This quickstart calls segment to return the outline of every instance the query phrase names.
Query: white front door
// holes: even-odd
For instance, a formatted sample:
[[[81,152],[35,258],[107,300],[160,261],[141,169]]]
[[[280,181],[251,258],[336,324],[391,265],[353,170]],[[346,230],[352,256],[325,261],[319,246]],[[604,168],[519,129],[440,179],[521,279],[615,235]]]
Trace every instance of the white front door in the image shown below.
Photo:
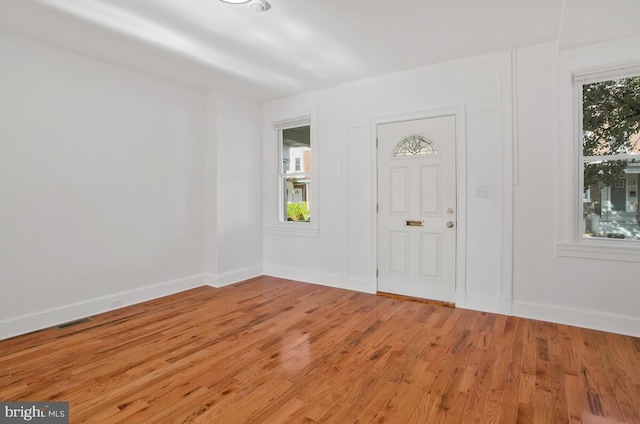
[[[382,124],[377,125],[378,149],[378,291],[453,303],[455,291],[456,239],[456,119],[454,115],[436,117]]]

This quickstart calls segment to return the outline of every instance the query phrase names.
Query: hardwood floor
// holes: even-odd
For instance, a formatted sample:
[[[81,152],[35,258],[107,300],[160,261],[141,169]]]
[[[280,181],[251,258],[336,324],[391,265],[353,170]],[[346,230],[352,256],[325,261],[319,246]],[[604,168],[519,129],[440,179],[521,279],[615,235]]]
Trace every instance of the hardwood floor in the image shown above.
[[[561,325],[402,300],[265,277],[218,289],[204,287],[92,317],[91,321],[63,329],[52,328],[0,342],[0,401],[69,401],[71,422],[119,423],[449,423],[640,423],[640,339]]]

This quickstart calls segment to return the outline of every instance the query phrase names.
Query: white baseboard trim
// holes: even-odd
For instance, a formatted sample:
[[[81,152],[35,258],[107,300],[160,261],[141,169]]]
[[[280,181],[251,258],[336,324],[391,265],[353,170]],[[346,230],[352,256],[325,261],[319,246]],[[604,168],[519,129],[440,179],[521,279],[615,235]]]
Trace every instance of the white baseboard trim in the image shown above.
[[[512,298],[508,297],[499,297],[497,307],[498,307],[497,312],[497,313],[505,315],[513,315],[513,302]]]
[[[499,309],[499,303],[497,299],[493,298],[471,295],[462,290],[456,290],[454,299],[454,303],[456,307],[463,309],[475,310],[477,311],[495,313],[502,313]]]
[[[169,295],[205,285],[206,281],[204,273],[179,279],[94,298],[53,308],[6,319],[0,321],[0,340],[39,330],[82,318]]]
[[[260,264],[259,266],[248,267],[219,274],[206,274],[207,284],[213,287],[218,288],[233,284],[256,277],[263,275],[263,268]]]
[[[335,274],[323,273],[299,269],[268,265],[264,265],[264,275],[287,279],[337,288],[342,288],[349,289],[345,287],[339,274]]]
[[[513,315],[521,317],[545,321],[580,327],[626,335],[636,337],[640,337],[640,317],[629,316],[618,314],[605,313],[566,307],[528,302],[521,302],[513,301]]]
[[[498,313],[498,300],[494,298],[471,295],[467,293],[465,297],[464,306],[460,306],[456,304],[457,307],[484,312],[494,313]]]
[[[377,281],[375,280],[349,278],[343,279],[342,288],[350,290],[362,292],[370,294],[376,294],[378,290],[377,289]]]
[[[266,275],[326,286],[374,294],[377,290],[375,281],[343,278],[344,276],[307,271],[298,269],[265,265],[246,268],[220,274],[201,274],[108,295],[6,319],[0,321],[0,340],[28,333],[63,323],[169,295],[205,285],[216,287],[222,287],[262,275]],[[495,299],[468,295],[462,291],[456,291],[456,306],[462,308],[517,316],[527,318],[640,337],[640,317],[598,312],[587,310],[538,303],[512,301],[508,299]]]

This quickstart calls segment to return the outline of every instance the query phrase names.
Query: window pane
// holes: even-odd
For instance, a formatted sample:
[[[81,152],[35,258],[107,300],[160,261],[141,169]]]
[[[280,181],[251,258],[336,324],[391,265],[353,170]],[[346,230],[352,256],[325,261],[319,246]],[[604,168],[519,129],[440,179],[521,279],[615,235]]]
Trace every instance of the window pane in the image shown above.
[[[291,173],[307,172],[311,171],[311,151],[310,126],[306,126],[284,129],[282,131],[282,173],[286,174]]]
[[[310,183],[311,179],[307,174],[303,176],[288,177],[282,177],[283,189],[283,215],[286,221],[292,221],[309,222],[311,218],[309,204]]]
[[[640,162],[623,160],[588,162],[584,164],[583,227],[584,237],[594,237],[614,239],[640,240],[640,213],[638,207],[638,190],[640,179]]]
[[[583,109],[582,113],[583,141],[583,156],[596,156],[638,152],[640,136],[640,76],[622,78],[586,84],[582,85],[582,93]]]

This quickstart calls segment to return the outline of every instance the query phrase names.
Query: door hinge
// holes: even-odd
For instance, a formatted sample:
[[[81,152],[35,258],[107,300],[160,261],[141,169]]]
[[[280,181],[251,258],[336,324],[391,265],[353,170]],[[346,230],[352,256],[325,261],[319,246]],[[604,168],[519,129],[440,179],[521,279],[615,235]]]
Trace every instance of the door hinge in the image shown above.
[[[376,204],[376,213],[379,213],[379,204]]]
[[[376,277],[377,279],[379,275],[379,271],[377,268],[376,270]]]
[[[379,140],[377,137],[376,139],[376,147],[377,149],[379,144]]]

